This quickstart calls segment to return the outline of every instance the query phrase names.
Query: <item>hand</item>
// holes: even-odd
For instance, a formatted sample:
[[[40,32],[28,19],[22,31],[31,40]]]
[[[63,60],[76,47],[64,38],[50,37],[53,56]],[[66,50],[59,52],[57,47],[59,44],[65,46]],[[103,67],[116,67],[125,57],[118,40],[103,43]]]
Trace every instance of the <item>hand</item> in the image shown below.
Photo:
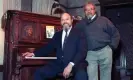
[[[73,68],[72,64],[69,63],[67,67],[65,68],[63,72],[63,76],[66,78],[68,78],[72,70],[72,66]]]
[[[28,52],[22,53],[22,56],[25,57],[30,57],[34,56],[34,53]]]

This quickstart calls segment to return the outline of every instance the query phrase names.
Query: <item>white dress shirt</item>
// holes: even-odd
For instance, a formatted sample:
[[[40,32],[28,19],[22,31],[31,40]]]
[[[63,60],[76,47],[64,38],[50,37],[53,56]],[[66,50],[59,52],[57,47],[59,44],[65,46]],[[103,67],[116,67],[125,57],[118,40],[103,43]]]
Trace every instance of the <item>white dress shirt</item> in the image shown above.
[[[64,41],[66,33],[64,29],[62,33],[62,49],[63,47]],[[71,26],[67,32],[67,36],[69,36],[70,30],[71,32],[72,27]],[[76,65],[72,62],[69,63],[73,65],[72,66]]]
[[[65,30],[63,30],[62,35],[62,49],[63,47],[64,41],[66,33]],[[67,35],[68,37],[71,30],[72,27],[71,26],[67,32]]]
[[[96,13],[91,19],[92,20],[96,17]]]

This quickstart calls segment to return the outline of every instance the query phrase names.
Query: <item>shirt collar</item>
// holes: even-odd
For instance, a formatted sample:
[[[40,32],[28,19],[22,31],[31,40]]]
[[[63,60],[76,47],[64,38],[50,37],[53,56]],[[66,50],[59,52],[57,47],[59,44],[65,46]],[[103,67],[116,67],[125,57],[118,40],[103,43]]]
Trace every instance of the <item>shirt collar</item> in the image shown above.
[[[68,36],[72,28],[72,26],[68,29],[67,34]],[[62,31],[65,32],[65,30]]]
[[[96,17],[96,13],[91,19],[92,20]]]

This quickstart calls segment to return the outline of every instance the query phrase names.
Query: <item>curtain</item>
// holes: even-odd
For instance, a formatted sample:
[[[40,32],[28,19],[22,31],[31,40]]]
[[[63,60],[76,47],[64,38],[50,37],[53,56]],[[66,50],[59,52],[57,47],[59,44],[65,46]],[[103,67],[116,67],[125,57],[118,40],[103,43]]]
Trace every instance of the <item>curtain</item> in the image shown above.
[[[41,14],[50,15],[52,5],[54,1],[52,0],[33,0],[32,3],[32,12],[35,13]]]
[[[21,10],[21,0],[3,0],[3,10],[4,14],[7,10]]]

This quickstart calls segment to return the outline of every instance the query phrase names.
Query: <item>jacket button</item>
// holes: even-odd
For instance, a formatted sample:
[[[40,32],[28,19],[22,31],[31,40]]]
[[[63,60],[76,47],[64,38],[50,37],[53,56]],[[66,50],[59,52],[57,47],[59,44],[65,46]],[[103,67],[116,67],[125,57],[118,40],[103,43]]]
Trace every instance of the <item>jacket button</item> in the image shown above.
[[[64,57],[63,55],[62,58]]]

